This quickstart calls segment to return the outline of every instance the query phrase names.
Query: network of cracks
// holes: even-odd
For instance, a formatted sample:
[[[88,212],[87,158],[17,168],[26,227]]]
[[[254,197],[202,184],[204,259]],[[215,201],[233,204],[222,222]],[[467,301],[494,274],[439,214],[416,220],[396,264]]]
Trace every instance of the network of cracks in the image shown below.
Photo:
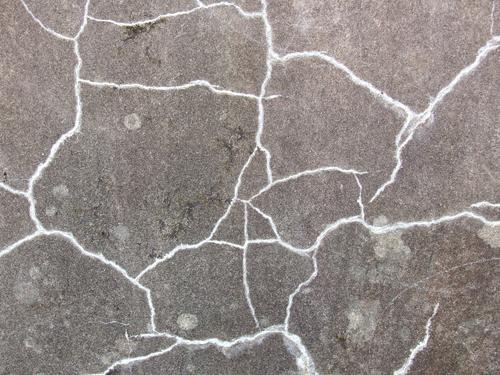
[[[4,173],[0,188],[0,374],[213,374],[494,373],[500,369],[497,356],[500,225],[500,104],[498,12],[493,1],[410,4],[406,1],[333,4],[327,1],[212,1],[134,2],[79,0],[62,5],[24,0],[3,2],[0,40],[2,45],[0,165]]]

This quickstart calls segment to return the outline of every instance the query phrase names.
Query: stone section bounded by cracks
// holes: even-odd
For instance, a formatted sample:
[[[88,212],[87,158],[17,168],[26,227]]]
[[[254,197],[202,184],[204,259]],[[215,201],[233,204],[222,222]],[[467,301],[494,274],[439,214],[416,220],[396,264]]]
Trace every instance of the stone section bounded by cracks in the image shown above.
[[[357,201],[358,195],[358,187],[354,175],[333,171],[326,171],[310,175],[306,175],[276,184],[255,198],[253,204],[266,214],[271,216],[282,239],[293,246],[306,248],[312,246],[322,231],[330,224],[342,218],[359,215],[360,211]]]
[[[412,139],[401,153],[402,165],[394,183],[386,187],[385,191],[370,204],[366,205],[368,218],[383,214],[391,221],[409,221],[433,218],[462,211],[475,203],[483,201],[496,202],[500,201],[500,80],[500,48],[489,54],[474,73],[460,82],[435,110],[432,118],[417,128]]]
[[[131,372],[135,375],[193,375],[197,374],[212,375],[246,375],[261,374],[292,375],[297,374],[294,356],[290,353],[284,340],[279,334],[271,334],[247,343],[237,344],[228,348],[219,348],[212,345],[188,346],[178,346],[166,353],[144,361],[138,361],[130,365],[120,366],[116,368],[118,374]]]
[[[96,260],[83,255],[66,240],[52,236],[40,236],[19,246],[16,250],[2,257],[0,264],[0,343],[0,374],[79,374],[98,370],[126,355],[126,334],[136,334],[148,331],[149,313],[145,292],[132,284],[118,272]]]
[[[274,66],[272,78],[266,91],[266,95],[280,95],[275,99],[265,101],[265,125],[262,141],[272,154],[271,164],[274,176],[278,178],[306,170],[332,166],[369,172],[363,179],[364,191],[368,198],[390,175],[395,148],[394,139],[404,123],[404,118],[363,88],[356,85],[342,72],[327,62],[310,58],[293,60]]]
[[[79,30],[84,14],[85,0],[61,0],[57,1],[49,0],[23,0],[33,14],[47,27],[60,34],[70,37],[75,36]]]
[[[473,61],[477,51],[490,37],[491,0],[465,1],[446,0],[440,1],[427,0],[419,2],[381,0],[374,2],[345,1],[336,3],[326,0],[311,3],[307,0],[293,1],[269,1],[268,13],[273,31],[275,50],[279,53],[302,51],[323,51],[345,64],[359,76],[393,97],[419,111],[424,110],[431,98],[464,67]]]
[[[125,1],[121,0],[91,0],[89,12],[90,16],[101,19],[110,19],[119,22],[136,22],[154,18],[159,16],[165,14],[187,11],[196,7],[196,2],[192,0],[171,0],[167,1],[161,0],[129,0]]]
[[[248,281],[251,299],[260,325],[263,328],[274,325],[283,324],[285,320],[287,307],[289,301],[289,297],[301,283],[308,279],[313,271],[313,261],[308,255],[303,256],[288,250],[277,244],[271,244],[261,245],[253,244],[249,246],[247,253],[247,267]]]
[[[241,182],[238,192],[238,197],[241,199],[249,199],[268,184],[267,167],[267,161],[265,153],[261,150],[257,150],[248,166],[246,168],[242,175]]]
[[[206,80],[225,89],[257,95],[265,75],[266,61],[266,48],[263,25],[260,19],[242,17],[235,8],[226,6],[200,10],[186,15],[157,20],[151,23],[126,26],[118,26],[110,23],[89,21],[87,28],[81,39],[81,54],[84,61],[81,77],[89,80],[122,83],[138,83],[150,86],[171,86],[182,85],[194,80]]]
[[[268,239],[273,239],[277,237],[273,230],[271,224],[268,219],[264,217],[252,207],[248,205],[248,232],[249,240]]]
[[[9,193],[4,190],[0,189],[0,254],[8,246],[23,238],[33,232],[35,228],[29,216],[29,205],[27,200],[23,197]]]
[[[102,89],[82,85],[82,96],[84,111],[81,133],[66,142],[45,172],[35,191],[40,220],[49,228],[72,231],[86,249],[102,253],[122,266],[132,274],[137,274],[150,264],[180,243],[196,243],[208,237],[217,221],[225,212],[233,197],[238,175],[253,151],[256,126],[256,107],[253,100],[214,94],[202,87],[170,92],[153,92],[141,90]]]
[[[327,235],[317,252],[318,276],[295,296],[290,318],[290,332],[301,336],[304,344],[310,351],[319,373],[390,373],[402,367],[412,351],[426,334],[426,325],[436,308],[428,341],[414,360],[412,370],[425,373],[493,373],[495,364],[495,344],[498,340],[498,332],[494,329],[500,303],[495,290],[498,286],[499,263],[494,249],[481,237],[482,225],[472,220],[461,220],[424,228],[415,228],[399,233],[399,240],[395,241],[393,232],[375,235],[359,224],[348,224]],[[384,246],[387,251],[379,251]]]
[[[2,48],[0,63],[0,148],[0,165],[1,181],[13,187],[26,189],[29,177],[35,172],[36,166],[46,158],[51,147],[61,135],[72,127],[75,119],[74,70],[76,60],[71,42],[55,38],[42,29],[30,16],[20,1],[2,1],[0,16],[0,44]]]
[[[227,340],[251,333],[255,330],[255,325],[250,311],[246,301],[243,286],[243,253],[241,249],[223,245],[207,244],[197,249],[180,251],[173,257],[160,264],[141,278],[143,284],[151,289],[153,301],[156,308],[156,325],[158,331],[166,331],[184,337],[196,339],[203,339],[214,337]]]
[[[240,202],[235,202],[232,206],[228,214],[219,225],[216,232],[214,234],[213,239],[216,240],[230,242],[239,245],[243,246],[245,241],[244,234],[244,205]]]

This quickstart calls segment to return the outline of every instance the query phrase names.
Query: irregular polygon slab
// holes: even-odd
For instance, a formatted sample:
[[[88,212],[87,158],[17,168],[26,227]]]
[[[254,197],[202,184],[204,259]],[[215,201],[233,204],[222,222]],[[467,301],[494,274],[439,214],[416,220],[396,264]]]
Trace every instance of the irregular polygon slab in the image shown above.
[[[29,205],[27,200],[20,196],[12,194],[0,189],[0,251],[9,245],[21,239],[34,231],[34,226],[29,216]]]
[[[267,160],[264,152],[257,150],[254,155],[251,161],[243,173],[241,180],[241,184],[238,191],[238,197],[241,199],[249,199],[256,194],[263,188],[268,184],[267,167]]]
[[[266,69],[266,47],[262,23],[259,18],[244,18],[232,7],[223,6],[210,9],[203,9],[183,16],[164,18],[151,23],[127,26],[118,26],[108,23],[90,21],[81,39],[81,53],[83,60],[82,77],[91,80],[124,83],[139,83],[152,86],[170,86],[181,85],[196,80],[204,80],[230,90],[254,94],[258,94]]]
[[[74,82],[74,66],[76,62],[72,43],[56,38],[44,30],[32,19],[20,1],[2,2],[2,11],[0,15],[0,43],[2,47],[0,54],[0,108],[2,115],[0,119],[0,169],[3,182],[18,188],[26,188],[30,177],[39,163],[45,159],[52,145],[62,134],[73,126],[75,115]]]
[[[472,74],[459,83],[439,104],[430,120],[420,126],[415,132],[413,138],[404,149],[401,155],[402,165],[393,184],[388,186],[371,204],[367,205],[367,213],[370,219],[377,215],[383,214],[391,221],[409,221],[434,218],[468,209],[472,204],[483,201],[496,202],[500,201],[500,133],[498,125],[500,117],[500,83],[497,78],[500,74],[500,48],[489,54]]]
[[[55,2],[50,0],[24,0],[24,1],[32,13],[46,26],[59,33],[69,37],[72,37],[76,35],[83,21],[85,4],[86,0],[64,0]]]
[[[252,301],[260,326],[264,328],[271,325],[284,324],[289,295],[291,295],[299,285],[309,277],[313,271],[313,264],[312,259],[308,256],[303,256],[288,250],[277,244],[270,245],[250,245],[247,251],[247,277]]]
[[[244,205],[240,202],[235,202],[232,206],[228,214],[220,224],[218,228],[213,237],[214,240],[225,241],[233,243],[239,245],[243,245],[245,241],[244,232]]]
[[[147,332],[150,319],[148,305],[144,291],[135,286],[116,270],[94,259],[83,255],[67,241],[56,237],[39,237],[23,244],[0,260],[0,343],[0,373],[12,374],[42,373],[53,374],[74,374],[95,372],[112,361],[127,355],[126,335]]]
[[[208,375],[233,374],[249,375],[254,374],[295,374],[295,359],[288,351],[281,336],[277,334],[269,334],[265,336],[246,343],[238,344],[228,348],[220,348],[213,346],[179,346],[166,353],[147,360],[115,368],[117,371],[126,373],[130,372],[137,375],[189,374],[204,374]]]
[[[141,282],[152,289],[152,297],[156,308],[157,318],[156,322],[158,331],[167,331],[183,337],[202,339],[213,337],[224,339],[232,339],[251,332],[256,328],[244,295],[243,280],[243,268],[242,250],[228,246],[208,244],[193,250],[180,251],[173,257],[162,263],[141,278]]]
[[[203,87],[171,92],[155,92],[140,90],[97,89],[83,84],[82,97],[84,110],[82,132],[66,142],[45,172],[35,191],[39,216],[47,227],[72,231],[86,248],[101,252],[121,265],[134,275],[138,273],[157,258],[180,243],[196,243],[208,237],[218,219],[224,214],[233,196],[238,175],[253,150],[256,125],[256,110],[253,100],[213,94]]]
[[[317,1],[312,4],[308,0],[292,1],[269,1],[268,12],[273,32],[275,48],[279,53],[310,50],[325,51],[340,60],[360,76],[395,98],[419,111],[424,110],[429,101],[429,97],[433,96],[444,86],[464,67],[473,61],[478,50],[490,37],[490,24],[491,2],[487,0],[458,2],[451,0],[437,2],[430,0],[416,3],[403,0],[393,1],[385,0],[360,4],[355,0],[333,3],[327,0]]]
[[[354,175],[333,171],[329,171],[310,175],[305,175],[276,184],[255,198],[253,203],[265,213],[271,216],[283,240],[297,247],[309,247],[313,245],[320,233],[324,230],[326,226],[342,218],[358,215],[360,210],[357,201],[359,191]]]
[[[176,0],[167,2],[162,0],[130,0],[126,1],[118,0],[95,0],[90,2],[89,14],[93,17],[104,19],[108,19],[121,22],[135,22],[153,18],[164,14],[173,13],[190,10],[196,7],[195,1],[189,0]]]
[[[432,373],[488,373],[494,363],[493,357],[495,337],[494,318],[499,305],[498,298],[492,297],[498,285],[498,260],[493,249],[479,236],[483,226],[475,221],[462,220],[424,228],[415,228],[401,232],[374,235],[361,225],[353,224],[341,227],[327,236],[317,252],[318,276],[296,296],[291,313],[290,330],[302,337],[304,345],[308,348],[320,373],[363,373],[370,372],[391,373],[403,365],[414,347],[424,338],[426,325],[437,303],[439,308],[432,322],[432,329],[426,352],[432,353],[433,361],[414,363],[415,370]],[[468,343],[470,352],[463,347],[463,343]],[[474,361],[477,354],[481,361]],[[417,359],[423,358],[422,352]]]
[[[276,237],[271,224],[268,219],[264,217],[252,207],[248,205],[248,232],[249,240],[266,239],[272,239]]]
[[[370,94],[367,90],[356,85],[342,72],[327,62],[312,58],[289,60],[286,64],[276,65],[267,91],[267,95],[278,95],[280,97],[265,101],[265,123],[262,141],[272,154],[271,162],[273,175],[278,178],[306,170],[332,166],[370,172],[364,177],[365,191],[368,194],[389,177],[390,171],[388,167],[394,164],[393,155],[395,148],[394,139],[405,121],[384,103]]]

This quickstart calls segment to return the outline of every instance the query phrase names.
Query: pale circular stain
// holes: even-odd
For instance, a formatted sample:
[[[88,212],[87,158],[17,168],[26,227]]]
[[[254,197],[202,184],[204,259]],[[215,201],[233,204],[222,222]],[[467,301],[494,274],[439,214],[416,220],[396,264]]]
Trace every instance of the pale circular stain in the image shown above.
[[[60,198],[64,198],[69,196],[69,190],[67,186],[63,184],[53,187],[52,192],[55,197]]]
[[[191,330],[197,327],[198,323],[198,319],[197,319],[196,315],[186,313],[180,314],[177,319],[177,325],[183,330]]]
[[[36,303],[39,299],[39,292],[37,288],[30,282],[20,282],[15,285],[13,289],[15,299],[23,304],[30,305]]]
[[[500,248],[500,227],[484,225],[478,232],[478,236],[491,247],[494,248]]]
[[[130,237],[130,233],[127,226],[123,225],[124,224],[119,224],[111,229],[111,234],[118,240],[123,242],[127,241]]]
[[[132,130],[136,130],[142,127],[141,119],[137,113],[131,113],[133,114],[129,114],[124,117],[124,124],[127,129]]]
[[[57,211],[56,207],[52,206],[51,206],[47,208],[46,208],[45,212],[46,216],[50,217],[54,216],[57,212]]]

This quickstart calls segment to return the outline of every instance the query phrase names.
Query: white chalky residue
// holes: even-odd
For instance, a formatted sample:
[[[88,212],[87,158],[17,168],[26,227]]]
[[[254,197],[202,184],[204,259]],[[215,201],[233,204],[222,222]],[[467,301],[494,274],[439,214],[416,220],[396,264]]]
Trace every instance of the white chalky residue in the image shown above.
[[[50,206],[46,208],[45,212],[46,216],[51,217],[53,217],[57,212],[57,211],[56,207],[52,206]]]
[[[491,247],[494,248],[500,248],[500,226],[498,226],[494,227],[485,225],[478,231],[478,236]]]
[[[181,330],[191,330],[197,327],[198,325],[198,320],[197,316],[193,314],[184,313],[180,315],[179,315],[177,319],[177,324]]]
[[[128,227],[122,224],[113,227],[110,231],[114,238],[115,238],[121,242],[126,242],[130,237],[130,233]]]
[[[142,124],[141,120],[138,114],[136,113],[132,113],[125,116],[123,121],[126,128],[130,130],[137,130],[141,128]]]
[[[61,184],[54,187],[53,186],[52,192],[55,197],[61,199],[61,198],[65,198],[69,196],[69,190],[67,186],[63,184]]]
[[[39,301],[39,292],[35,285],[31,282],[20,282],[14,285],[13,291],[15,299],[21,303],[27,305],[31,305]]]

